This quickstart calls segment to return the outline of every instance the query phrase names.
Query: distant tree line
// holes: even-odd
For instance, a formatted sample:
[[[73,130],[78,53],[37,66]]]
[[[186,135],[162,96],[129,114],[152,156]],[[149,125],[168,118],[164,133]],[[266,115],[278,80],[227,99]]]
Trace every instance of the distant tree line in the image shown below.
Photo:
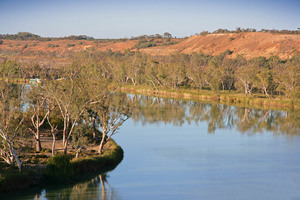
[[[16,34],[0,34],[0,39],[20,40],[31,40],[44,41],[61,40],[65,39],[72,40],[94,40],[94,38],[89,36],[83,35],[76,36],[74,35],[63,37],[56,37],[58,38],[52,37],[42,37],[38,35],[32,33],[26,32],[19,32]]]
[[[147,40],[152,39],[156,39],[169,38],[173,38],[172,34],[168,33],[170,32],[166,32],[162,35],[158,34],[150,35],[144,35],[134,37],[133,35],[130,39],[133,40],[140,40],[145,39]]]
[[[269,58],[261,57],[254,58],[247,60],[240,55],[233,59],[227,57],[231,52],[228,50],[221,54],[216,56],[206,55],[201,52],[188,55],[179,53],[167,56],[152,56],[136,52],[127,51],[123,53],[117,52],[81,53],[73,58],[73,62],[78,62],[82,65],[87,65],[92,66],[102,79],[117,83],[129,83],[135,85],[147,85],[157,89],[172,89],[177,90],[183,88],[192,88],[198,90],[208,89],[216,92],[223,91],[235,91],[250,95],[253,93],[261,93],[271,98],[275,95],[284,95],[290,98],[300,98],[300,56],[295,56],[287,60],[283,60],[275,56]]]
[[[196,35],[216,34],[217,33],[234,33],[251,32],[262,32],[269,33],[286,34],[300,34],[300,28],[297,29],[299,30],[290,30],[282,29],[284,30],[270,29],[262,29],[259,31],[253,28],[245,28],[237,27],[236,30],[221,29],[217,29],[217,30],[211,32],[207,31],[202,31],[202,32],[198,34],[198,32]]]
[[[270,99],[275,95],[284,95],[290,98],[300,98],[300,56],[295,56],[287,60],[283,60],[275,56],[269,58],[261,57],[254,58],[247,60],[241,56],[237,56],[233,59],[228,57],[232,52],[228,50],[216,56],[207,55],[201,52],[189,54],[183,54],[179,53],[166,56],[153,56],[128,50],[123,53],[110,51],[102,52],[82,52],[75,54],[70,57],[72,63],[76,63],[82,67],[87,66],[92,69],[94,74],[98,74],[98,79],[116,83],[127,83],[135,85],[147,85],[157,89],[172,89],[177,90],[183,88],[189,88],[199,90],[211,90],[216,92],[223,91],[235,91],[243,93],[248,96],[254,93],[261,93]],[[5,61],[0,66],[0,76],[12,77],[16,76],[24,78],[38,77],[41,75],[35,70],[26,70],[21,67],[28,67],[35,68],[39,64],[33,63],[25,65],[9,61]],[[46,71],[54,70],[49,65]]]

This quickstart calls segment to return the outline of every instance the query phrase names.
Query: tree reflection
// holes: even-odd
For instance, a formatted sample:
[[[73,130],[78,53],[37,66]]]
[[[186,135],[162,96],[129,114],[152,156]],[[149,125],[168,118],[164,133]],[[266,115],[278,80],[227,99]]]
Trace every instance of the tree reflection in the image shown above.
[[[51,188],[47,188],[42,191],[39,195],[35,195],[35,199],[39,199],[39,198],[43,199],[52,200],[70,200],[93,199],[97,199],[106,200],[119,199],[118,195],[115,191],[109,184],[107,180],[107,174],[100,174],[93,178],[88,181],[75,184],[75,185],[67,187]]]
[[[262,109],[254,109],[246,107],[237,107],[218,104],[211,104],[207,103],[169,99],[137,95],[128,95],[127,99],[130,99],[133,109],[132,119],[136,122],[141,122],[144,126],[145,124],[160,123],[171,124],[177,126],[181,126],[185,123],[191,124],[192,123],[199,124],[199,122],[207,122],[208,126],[207,133],[213,133],[218,129],[230,129],[235,128],[242,133],[249,134],[262,133],[266,131],[276,134],[284,134],[291,135],[300,134],[300,110],[284,111],[278,111]]]

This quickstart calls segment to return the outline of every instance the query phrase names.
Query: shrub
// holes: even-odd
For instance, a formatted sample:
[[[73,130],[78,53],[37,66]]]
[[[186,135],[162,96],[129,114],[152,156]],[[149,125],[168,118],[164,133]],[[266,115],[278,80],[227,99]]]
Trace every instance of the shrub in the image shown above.
[[[59,154],[55,156],[49,158],[45,171],[45,177],[47,182],[64,182],[69,180],[72,176],[74,172],[73,171],[72,165],[70,161],[72,157],[72,155],[69,155]]]
[[[75,46],[75,44],[67,44],[67,47],[71,47]]]

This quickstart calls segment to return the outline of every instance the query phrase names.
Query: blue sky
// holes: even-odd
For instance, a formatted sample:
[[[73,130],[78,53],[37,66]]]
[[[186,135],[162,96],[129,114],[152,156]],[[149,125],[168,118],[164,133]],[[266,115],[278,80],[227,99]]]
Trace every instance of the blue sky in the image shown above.
[[[222,27],[230,30],[234,30],[238,27],[247,28],[255,28],[259,30],[263,28],[270,29],[286,29],[295,30],[300,27],[300,0],[209,0],[129,0],[125,1],[117,0],[0,0],[0,34],[23,32],[30,32],[43,36],[56,37],[72,35],[88,35],[97,38],[119,38],[150,34],[169,32],[174,36],[179,37],[190,36],[205,30],[212,31]]]

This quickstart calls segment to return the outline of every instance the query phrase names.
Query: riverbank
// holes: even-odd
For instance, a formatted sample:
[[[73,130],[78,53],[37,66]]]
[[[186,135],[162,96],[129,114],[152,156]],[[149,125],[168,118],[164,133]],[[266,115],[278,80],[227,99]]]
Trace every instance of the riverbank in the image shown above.
[[[50,181],[49,167],[43,164],[30,167],[26,166],[20,173],[17,168],[9,168],[5,165],[1,166],[0,173],[0,194],[6,192],[20,189],[24,189],[33,186],[39,185],[43,185],[48,183],[52,184],[64,180],[64,183],[70,182],[76,180],[80,177],[83,177],[85,173],[94,173],[92,172],[103,173],[112,170],[122,161],[123,157],[123,149],[112,140],[107,143],[108,148],[106,149],[102,155],[97,155],[93,152],[89,152],[85,153],[85,156],[75,160],[75,154],[67,154],[71,158],[70,163],[70,169],[66,170],[57,165],[52,172],[53,176]],[[53,179],[58,177],[56,176],[60,176],[59,179]],[[59,153],[58,157],[62,155]],[[63,174],[65,170],[66,174]]]
[[[300,109],[300,99],[292,99],[284,97],[275,96],[275,97],[270,99],[265,96],[261,94],[254,94],[250,96],[246,96],[243,94],[234,92],[222,91],[218,93],[208,90],[199,90],[199,91],[192,89],[166,90],[157,90],[150,87],[142,86],[123,85],[114,86],[119,91],[127,93],[138,94],[143,95],[154,96],[164,98],[171,98],[175,99],[184,100],[203,101],[209,103],[218,103],[226,105],[232,105],[242,107],[248,107],[260,109],[286,110],[295,109]]]

